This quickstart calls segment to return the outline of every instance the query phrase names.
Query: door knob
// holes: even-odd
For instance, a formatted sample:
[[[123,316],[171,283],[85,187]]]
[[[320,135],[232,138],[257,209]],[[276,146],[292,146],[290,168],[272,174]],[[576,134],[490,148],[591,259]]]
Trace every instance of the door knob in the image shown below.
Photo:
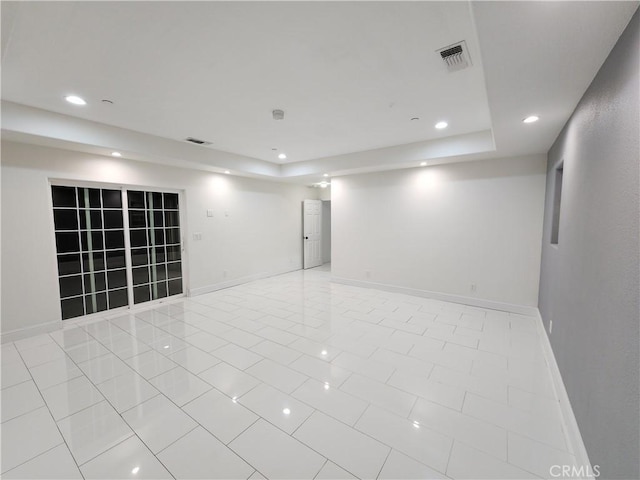
[[[303,238],[307,239],[310,237],[306,236]]]

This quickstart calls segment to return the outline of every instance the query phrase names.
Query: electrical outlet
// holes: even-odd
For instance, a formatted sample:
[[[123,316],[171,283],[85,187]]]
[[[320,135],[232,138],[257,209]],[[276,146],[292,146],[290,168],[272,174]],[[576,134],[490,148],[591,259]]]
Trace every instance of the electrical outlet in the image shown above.
[[[477,290],[477,285],[473,283],[473,284],[470,285],[470,288],[471,292],[476,292]]]
[[[192,237],[194,241],[198,241],[202,240],[202,233],[193,233],[193,235]]]
[[[214,214],[212,209],[208,209],[206,213],[207,213],[207,217],[213,217],[214,215]]]
[[[553,324],[553,320],[550,320],[549,327],[549,334],[553,333],[552,332]]]

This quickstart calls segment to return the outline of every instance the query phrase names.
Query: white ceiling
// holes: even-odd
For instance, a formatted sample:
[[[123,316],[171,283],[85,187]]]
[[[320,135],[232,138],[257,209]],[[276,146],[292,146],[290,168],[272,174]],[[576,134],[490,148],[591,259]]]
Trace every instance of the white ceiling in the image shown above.
[[[38,143],[50,143],[102,153],[118,148],[129,158],[208,168],[232,168],[236,173],[297,178],[306,182],[327,171],[333,174],[414,166],[417,160],[465,160],[546,152],[639,4],[635,2],[129,2],[2,2],[2,63],[3,137]],[[448,74],[435,50],[465,39],[473,62],[471,68]],[[189,135],[213,142],[209,148],[176,143]],[[85,98],[89,105],[76,108],[62,99],[72,92]],[[524,126],[520,119],[531,113],[540,114],[541,122]],[[284,121],[273,121],[271,111],[277,107],[286,111]],[[451,126],[439,132],[432,126],[444,118]],[[283,162],[276,157],[282,151],[289,157]]]

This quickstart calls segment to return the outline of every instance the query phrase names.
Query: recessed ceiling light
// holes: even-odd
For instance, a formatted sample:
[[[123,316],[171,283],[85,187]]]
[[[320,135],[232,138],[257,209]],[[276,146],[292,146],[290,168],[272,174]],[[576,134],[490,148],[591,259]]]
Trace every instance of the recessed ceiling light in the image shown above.
[[[422,162],[421,161],[420,166],[425,167],[423,166],[427,166],[427,162]]]
[[[235,397],[232,397],[232,401],[233,403],[237,403],[237,396],[233,396]]]
[[[444,121],[441,121],[435,124],[435,126],[436,129],[443,129],[447,127],[448,125],[448,123]]]
[[[136,474],[139,472],[140,468],[141,467],[137,466],[132,469],[131,473],[135,475]]]
[[[283,410],[283,414],[288,415],[291,413],[290,409],[288,408],[284,408]]]
[[[325,390],[329,390],[330,388],[330,384],[327,382],[324,383],[324,388]]]
[[[321,353],[321,355],[326,356],[328,354],[327,350],[322,350]]]
[[[110,154],[114,157],[122,157],[122,154],[119,152],[115,151]]]
[[[281,152],[278,156],[279,159],[283,160],[287,158],[286,154],[282,153]]]
[[[325,177],[329,177],[329,175],[330,174],[326,173],[322,175]]]
[[[539,117],[535,115],[531,115],[523,119],[523,123],[533,123],[539,120]]]
[[[66,101],[75,105],[86,105],[86,101],[82,98],[78,96],[74,95],[69,95],[65,97]]]
[[[229,174],[232,173],[228,170],[225,170],[224,172],[225,174]]]
[[[414,421],[413,424],[414,428],[420,428],[420,425],[418,421]]]

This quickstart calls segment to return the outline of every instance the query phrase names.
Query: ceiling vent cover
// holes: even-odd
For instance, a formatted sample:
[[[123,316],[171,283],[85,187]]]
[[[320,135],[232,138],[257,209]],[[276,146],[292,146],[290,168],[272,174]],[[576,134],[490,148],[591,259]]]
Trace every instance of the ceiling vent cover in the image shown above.
[[[187,142],[199,145],[211,145],[212,143],[213,142],[206,141],[191,137],[188,137],[184,140],[187,141]]]
[[[443,48],[437,51],[440,55],[448,71],[452,72],[464,69],[471,65],[471,60],[468,53],[465,40]]]

